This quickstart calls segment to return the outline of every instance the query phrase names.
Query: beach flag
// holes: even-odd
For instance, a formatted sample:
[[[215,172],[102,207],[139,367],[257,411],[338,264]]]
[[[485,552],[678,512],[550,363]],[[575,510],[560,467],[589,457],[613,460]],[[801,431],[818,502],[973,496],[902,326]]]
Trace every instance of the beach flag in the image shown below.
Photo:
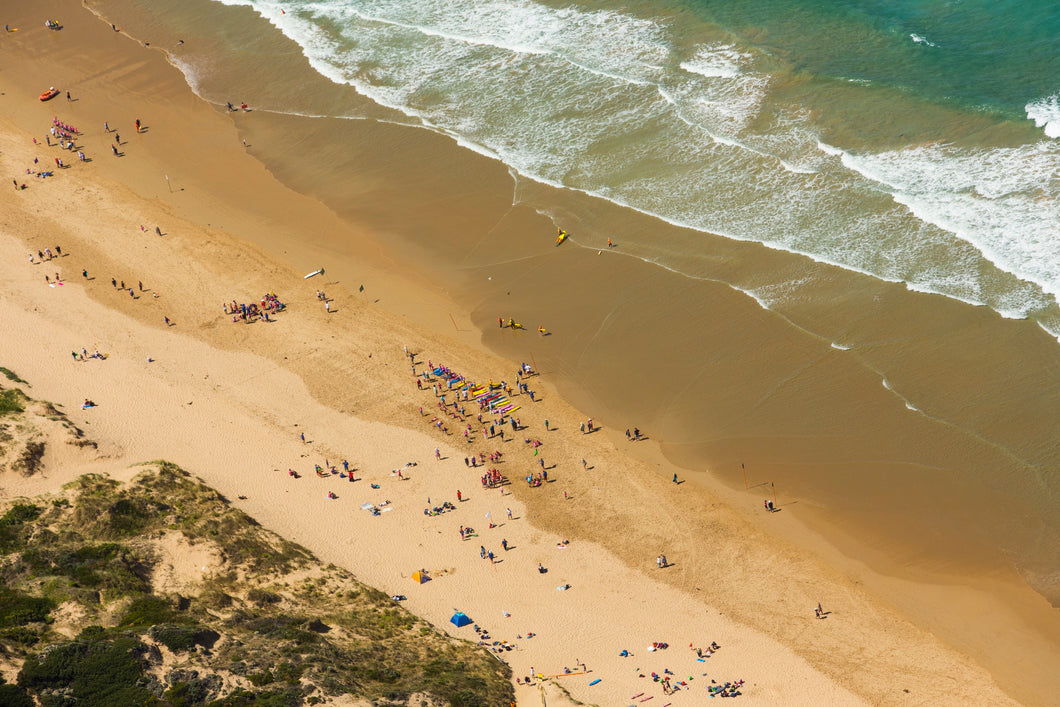
[[[491,512],[489,511],[487,511],[485,515],[485,518],[489,520],[491,517]]]

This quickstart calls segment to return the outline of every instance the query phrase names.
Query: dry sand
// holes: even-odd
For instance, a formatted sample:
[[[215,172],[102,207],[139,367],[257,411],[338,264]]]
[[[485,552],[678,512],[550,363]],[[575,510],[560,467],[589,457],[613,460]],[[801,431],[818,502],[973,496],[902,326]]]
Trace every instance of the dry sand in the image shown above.
[[[660,704],[702,704],[710,680],[746,679],[744,698],[756,703],[1006,703],[1009,699],[986,669],[931,634],[928,617],[905,614],[862,588],[858,570],[798,524],[796,506],[774,516],[746,511],[747,496],[669,482],[670,470],[650,444],[629,445],[613,430],[582,436],[577,429],[584,416],[553,394],[517,413],[529,428],[514,441],[470,445],[432,429],[417,409],[435,412],[433,395],[416,390],[403,347],[482,381],[512,377],[516,365],[482,351],[467,316],[411,272],[396,273],[367,233],[281,185],[246,154],[229,119],[196,99],[162,57],[107,27],[71,2],[45,2],[11,21],[21,32],[4,37],[0,165],[30,188],[0,190],[0,362],[32,383],[31,395],[56,402],[101,445],[99,458],[86,467],[50,453],[43,477],[1,480],[6,497],[48,490],[88,469],[123,474],[136,461],[164,458],[179,464],[229,496],[263,524],[388,593],[406,595],[408,608],[459,636],[475,636],[447,622],[457,608],[518,649],[503,653],[516,675],[561,673],[580,658],[592,672],[557,679],[577,700],[604,705],[625,704],[638,692]],[[1049,675],[1058,647],[1029,630],[1009,639],[991,628],[1031,624],[1049,609],[1018,598],[1026,613],[984,616],[999,589],[985,580],[972,587],[893,586],[893,595],[940,593],[933,606],[948,605],[958,619],[979,616],[984,634],[1011,655],[1012,671],[999,677],[1009,694],[1029,703],[1047,703],[1046,677],[1021,686],[1014,674]],[[364,280],[374,283],[368,295],[351,284],[301,276],[327,258],[326,232],[365,243]],[[54,115],[81,128],[89,163],[64,153],[70,167],[45,180],[21,174],[61,153],[41,145]],[[477,473],[462,464],[468,449],[503,450],[510,495],[480,488]],[[235,324],[222,311],[223,301],[257,301],[268,290],[289,305],[274,323]],[[554,483],[534,490],[519,481],[536,461],[520,440],[540,437]],[[347,458],[357,470],[357,482],[316,478],[312,465]],[[647,675],[667,668],[691,687],[666,698]],[[38,103],[35,93],[51,84],[71,89],[75,102]],[[458,488],[467,499],[452,513],[428,518],[422,509],[454,498]],[[27,253],[59,244],[65,256],[31,265]],[[450,337],[420,325],[452,314],[456,331]],[[701,664],[688,648],[714,640],[723,648]],[[113,157],[103,120],[122,133],[124,157]],[[72,361],[80,347],[109,353],[107,360]],[[393,510],[372,517],[359,506],[386,500]],[[63,32],[45,31],[42,18],[62,14]],[[537,688],[519,688],[520,703],[541,700]],[[319,287],[334,298],[330,315],[314,295]],[[479,559],[480,544],[501,556],[496,565]],[[419,586],[409,576],[422,567],[435,579]],[[479,537],[461,542],[458,526],[475,526]],[[300,251],[284,254],[291,233],[299,233]],[[675,564],[664,571],[654,567],[659,552]],[[134,289],[132,296],[111,286],[112,276]],[[819,600],[830,613],[821,621],[812,615]],[[669,643],[667,651],[645,651],[655,641]],[[134,133],[133,119],[143,119],[148,130]],[[979,656],[984,646],[957,646]],[[487,530],[486,512],[501,526]],[[47,285],[58,271],[66,284]],[[82,411],[86,397],[99,407]]]

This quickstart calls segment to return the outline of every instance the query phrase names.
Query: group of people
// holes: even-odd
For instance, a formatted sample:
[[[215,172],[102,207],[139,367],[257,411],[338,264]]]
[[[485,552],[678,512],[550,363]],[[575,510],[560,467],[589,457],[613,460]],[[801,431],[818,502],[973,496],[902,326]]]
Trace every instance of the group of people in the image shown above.
[[[239,303],[234,299],[229,306],[228,302],[223,305],[224,313],[231,316],[233,322],[243,321],[245,323],[249,323],[259,318],[265,321],[273,321],[270,317],[270,312],[274,313],[284,310],[286,305],[278,299],[274,292],[269,292],[264,295],[259,303]]]
[[[61,257],[62,254],[60,246],[56,246],[54,253],[50,248],[46,248],[42,251],[38,249],[36,256],[31,251],[29,254],[29,261],[32,265],[41,262],[49,261],[55,257]]]
[[[499,488],[503,486],[506,481],[506,479],[501,472],[494,468],[490,468],[486,473],[481,476],[481,481],[483,488]]]

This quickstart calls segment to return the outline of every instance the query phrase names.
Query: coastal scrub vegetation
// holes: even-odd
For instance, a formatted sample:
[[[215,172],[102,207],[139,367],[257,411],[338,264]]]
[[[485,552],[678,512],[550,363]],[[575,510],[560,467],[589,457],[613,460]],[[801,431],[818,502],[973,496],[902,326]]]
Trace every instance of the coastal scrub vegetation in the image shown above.
[[[349,695],[368,705],[509,705],[513,697],[509,668],[481,647],[452,638],[404,610],[383,593],[358,583],[347,571],[320,563],[308,551],[265,530],[219,494],[169,462],[149,462],[133,480],[124,483],[99,475],[84,475],[53,496],[0,504],[0,662],[8,675],[18,673],[13,685],[0,682],[0,704],[55,707],[120,705],[290,706],[320,704],[337,695]]]

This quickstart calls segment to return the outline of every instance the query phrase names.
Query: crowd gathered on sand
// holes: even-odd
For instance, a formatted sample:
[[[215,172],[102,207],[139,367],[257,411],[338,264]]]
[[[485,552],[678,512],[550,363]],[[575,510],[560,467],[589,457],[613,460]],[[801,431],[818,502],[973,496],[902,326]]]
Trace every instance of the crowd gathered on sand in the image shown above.
[[[584,457],[569,470],[544,457],[553,435],[561,429],[537,412],[543,400],[540,391],[530,387],[541,378],[533,365],[520,363],[512,383],[505,379],[476,381],[447,365],[427,359],[404,347],[417,392],[427,398],[419,408],[419,420],[444,443],[434,449],[435,464],[442,464],[450,458],[441,449],[464,445],[463,462],[480,480],[481,493],[496,493],[499,500],[511,495],[511,478],[523,478],[533,493],[550,493],[550,503],[573,500],[559,481],[565,475],[596,473]],[[330,455],[311,453],[309,462],[301,459],[286,468],[286,474],[294,483],[304,476],[295,466],[312,467],[313,475],[329,484],[323,494],[324,502],[342,504],[349,494],[337,492],[334,483],[355,484],[362,499],[367,495],[375,500],[361,502],[358,508],[377,518],[397,507],[389,498],[397,495],[397,484],[408,481],[420,462],[411,461],[386,473],[364,472],[345,458],[334,461]],[[667,652],[667,642],[653,641],[639,662],[670,663],[680,670],[681,679],[667,664],[652,672],[636,666],[630,672],[668,695],[700,687],[711,697],[734,697],[742,694],[743,680],[719,681],[696,669],[721,648],[714,640],[681,656]],[[286,311],[289,306],[270,290],[255,301],[243,302],[236,298],[222,304],[223,315],[234,323],[273,322],[277,313]],[[34,145],[75,153],[82,164],[92,162],[85,150],[83,132],[68,121],[56,116],[44,137],[44,146],[34,137]],[[459,525],[460,540],[478,544],[479,558],[495,566],[519,554],[503,533],[492,534],[494,547],[466,522]],[[476,641],[507,661],[525,642],[539,635],[535,630],[509,631],[510,636],[496,639],[490,630],[475,623]],[[66,284],[59,269],[52,274],[51,265],[71,255],[55,244],[29,253],[29,264],[46,268],[45,281],[51,288]],[[572,668],[564,666],[516,677],[516,684],[527,685],[544,680],[582,675],[593,681],[593,672],[576,658]],[[431,522],[458,513],[468,497],[457,487],[454,501],[428,498],[422,514]],[[150,292],[152,301],[160,298],[160,292],[145,286],[141,279],[126,281],[115,275],[109,278],[113,291],[127,293],[133,301]],[[503,501],[504,517],[495,519],[490,511],[485,516],[487,531],[520,520]],[[107,360],[108,354],[80,346],[71,350],[73,361]],[[125,145],[117,131],[104,122],[104,134],[113,135],[110,151],[118,158],[126,154],[118,149]],[[52,169],[39,167],[39,156],[25,174],[42,179],[56,176]],[[591,435],[601,428],[591,417],[578,423],[578,435]],[[624,434],[631,443],[647,439],[638,427],[631,427]],[[625,646],[615,648],[616,656],[632,659],[635,653]],[[673,564],[662,553],[656,559],[658,570],[669,568]],[[441,579],[445,571],[421,570],[423,578]],[[500,327],[523,328],[512,319],[499,318]],[[137,135],[147,130],[138,117],[131,122]],[[81,266],[81,277],[86,286],[96,278]],[[453,473],[454,486],[463,486],[470,478]],[[316,294],[331,314],[330,300],[320,289]],[[56,169],[65,171],[73,167],[55,156]],[[576,589],[565,581],[555,588],[563,593]],[[302,430],[298,435],[303,445],[315,446]],[[160,317],[167,327],[175,325],[167,313]],[[537,572],[547,576],[548,568],[538,561]],[[15,178],[14,187],[21,192],[28,187]],[[820,619],[825,615],[819,604],[814,614]],[[504,445],[522,439],[510,452]],[[571,542],[563,540],[556,548],[567,549]],[[565,444],[576,445],[577,438],[566,437]],[[645,691],[629,699],[641,699],[651,687],[647,685]],[[154,227],[156,237],[165,235],[159,226]],[[85,410],[98,406],[86,399]],[[539,424],[545,434],[530,431]],[[139,225],[142,234],[150,233],[146,226]],[[531,416],[542,421],[523,421]],[[513,617],[505,610],[504,619]]]

